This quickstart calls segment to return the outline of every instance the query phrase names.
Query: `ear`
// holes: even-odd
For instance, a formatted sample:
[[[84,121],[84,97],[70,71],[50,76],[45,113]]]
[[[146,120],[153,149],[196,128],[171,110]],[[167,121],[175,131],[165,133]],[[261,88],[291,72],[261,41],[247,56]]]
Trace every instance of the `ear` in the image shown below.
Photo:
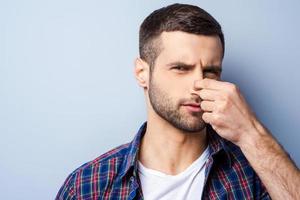
[[[140,58],[136,58],[135,61],[135,65],[134,74],[137,81],[139,85],[145,89],[148,88],[149,77],[149,73],[150,71],[148,63],[147,63],[143,60]]]

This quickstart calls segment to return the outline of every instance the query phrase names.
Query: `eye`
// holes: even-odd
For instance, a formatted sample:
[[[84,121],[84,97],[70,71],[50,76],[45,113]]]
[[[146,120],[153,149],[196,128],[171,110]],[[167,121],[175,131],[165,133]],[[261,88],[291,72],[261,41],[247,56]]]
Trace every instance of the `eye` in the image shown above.
[[[214,76],[218,76],[217,77],[221,75],[221,69],[204,69],[203,72],[204,75]]]
[[[216,72],[204,72],[204,74],[214,75],[218,75],[217,74]]]
[[[187,67],[181,66],[176,66],[171,68],[179,71],[186,71],[189,69]]]
[[[210,78],[215,78],[219,77],[219,74],[215,72],[206,72],[205,71],[204,76]]]

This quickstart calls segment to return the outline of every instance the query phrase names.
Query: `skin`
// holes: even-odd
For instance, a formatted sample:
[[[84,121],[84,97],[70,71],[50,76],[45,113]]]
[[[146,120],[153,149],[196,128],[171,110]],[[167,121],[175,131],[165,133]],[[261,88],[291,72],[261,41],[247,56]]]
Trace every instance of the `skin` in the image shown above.
[[[199,157],[207,146],[205,123],[209,123],[220,136],[238,145],[266,187],[272,199],[300,199],[298,190],[300,186],[300,172],[271,134],[259,121],[253,113],[236,85],[220,80],[220,71],[222,63],[222,46],[220,40],[217,36],[211,36],[197,35],[177,31],[173,32],[163,32],[160,37],[163,49],[157,58],[152,76],[150,76],[150,66],[138,57],[135,62],[135,76],[139,84],[144,90],[147,108],[147,129],[142,141],[139,154],[139,159],[146,167],[173,175],[180,173]],[[191,112],[184,104],[187,102],[200,103],[201,112]],[[213,70],[207,70],[210,66],[214,66]],[[175,65],[170,63],[178,63]]]

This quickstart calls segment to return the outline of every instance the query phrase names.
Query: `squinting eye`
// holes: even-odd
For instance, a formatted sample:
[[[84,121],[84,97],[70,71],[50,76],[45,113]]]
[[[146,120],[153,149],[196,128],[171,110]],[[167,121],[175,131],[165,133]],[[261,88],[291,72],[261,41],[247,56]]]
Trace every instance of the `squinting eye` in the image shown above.
[[[216,73],[210,72],[206,72],[205,74],[214,75],[218,75]]]
[[[217,77],[219,76],[215,73],[211,72],[207,72],[206,74],[205,72],[205,77],[210,77],[215,78],[213,77]]]
[[[182,71],[187,71],[188,69],[189,68],[181,67],[182,66],[179,66],[171,68],[174,69]]]

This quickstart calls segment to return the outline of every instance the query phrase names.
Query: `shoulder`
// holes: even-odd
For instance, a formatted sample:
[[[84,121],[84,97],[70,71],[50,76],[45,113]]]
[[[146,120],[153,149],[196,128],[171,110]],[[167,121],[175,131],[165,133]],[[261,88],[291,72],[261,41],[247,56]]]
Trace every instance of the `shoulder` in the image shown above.
[[[57,195],[56,199],[76,199],[77,194],[84,195],[84,193],[90,193],[92,189],[97,191],[100,193],[101,188],[105,188],[107,184],[117,177],[119,172],[121,171],[122,165],[128,154],[129,150],[130,143],[127,143],[110,150],[96,158],[82,165],[76,169],[69,175],[60,189]]]
[[[127,157],[128,152],[128,148],[130,144],[131,143],[127,143],[122,145],[121,145],[110,150],[91,161],[88,162],[84,164],[75,170],[73,173],[80,173],[80,171],[83,171],[91,169],[96,167],[105,165],[110,164],[116,164],[123,160],[126,155]]]

